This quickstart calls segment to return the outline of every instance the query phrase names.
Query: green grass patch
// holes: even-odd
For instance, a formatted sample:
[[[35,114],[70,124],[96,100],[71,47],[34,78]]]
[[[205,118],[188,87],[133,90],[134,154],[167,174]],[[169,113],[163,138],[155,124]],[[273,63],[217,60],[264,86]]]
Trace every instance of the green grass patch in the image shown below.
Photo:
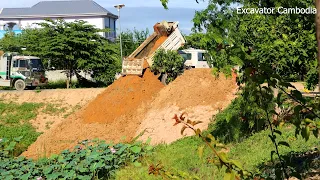
[[[28,146],[34,142],[41,133],[36,132],[35,128],[30,124],[29,120],[36,118],[38,109],[44,105],[40,103],[25,103],[19,104],[11,102],[11,103],[0,102],[0,138],[5,138],[12,139],[20,136],[24,136],[20,142],[15,150],[15,156],[26,150]]]
[[[129,166],[118,171],[117,174],[116,179],[129,179],[132,177],[136,177],[133,179],[162,179],[160,176],[158,177],[148,174],[148,168],[151,163],[155,164],[159,163],[169,172],[178,174],[182,171],[188,175],[189,179],[193,177],[197,177],[200,179],[223,179],[224,173],[224,169],[219,170],[217,167],[207,163],[205,158],[212,154],[206,147],[203,158],[199,158],[198,153],[198,147],[203,144],[199,138],[195,137],[188,137],[177,141],[169,145],[160,145],[156,147],[153,155],[145,159],[142,167]],[[270,157],[271,151],[275,149],[267,135],[271,132],[267,130],[255,134],[240,143],[234,144],[228,144],[227,146],[230,150],[229,157],[232,159],[239,160],[244,166],[244,168],[254,172],[259,172],[258,166],[267,161],[270,161]],[[277,139],[280,140],[285,140],[290,144],[291,148],[280,146],[280,153],[284,155],[290,152],[303,152],[308,150],[315,146],[319,147],[319,140],[312,136],[307,142],[303,139],[301,137],[295,138],[293,128],[282,129],[283,135]]]
[[[65,113],[66,112],[66,108],[64,107],[59,107],[62,105],[54,104],[48,103],[50,104],[46,104],[45,108],[41,111],[44,113],[51,115],[58,115],[62,113]]]

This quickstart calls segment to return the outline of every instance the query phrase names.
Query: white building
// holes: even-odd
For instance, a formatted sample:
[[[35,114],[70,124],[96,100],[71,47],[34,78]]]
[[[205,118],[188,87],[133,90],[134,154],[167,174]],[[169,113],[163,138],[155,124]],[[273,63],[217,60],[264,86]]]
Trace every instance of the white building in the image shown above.
[[[4,8],[0,9],[0,31],[7,30],[22,30],[28,28],[37,28],[38,26],[33,23],[38,23],[42,22],[47,18],[54,19],[63,18],[65,21],[70,22],[77,20],[83,20],[89,22],[87,23],[95,26],[95,27],[100,29],[109,28],[112,32],[105,33],[101,33],[101,35],[109,39],[114,40],[116,36],[116,20],[119,18],[92,0],[65,0],[63,1],[42,1],[38,3],[31,7],[23,8]]]

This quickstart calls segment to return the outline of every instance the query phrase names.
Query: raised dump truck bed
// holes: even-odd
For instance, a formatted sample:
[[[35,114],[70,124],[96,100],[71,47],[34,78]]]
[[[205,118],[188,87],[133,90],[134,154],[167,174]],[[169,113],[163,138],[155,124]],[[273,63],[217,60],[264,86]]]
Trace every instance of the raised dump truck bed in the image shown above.
[[[122,75],[130,75],[128,74],[137,75],[142,75],[144,62],[147,61],[150,67],[153,63],[153,57],[155,53],[158,49],[162,48],[166,50],[178,50],[186,42],[182,35],[178,27],[178,22],[168,22],[164,21],[154,25],[154,33],[147,38],[131,55],[123,60],[122,69]]]

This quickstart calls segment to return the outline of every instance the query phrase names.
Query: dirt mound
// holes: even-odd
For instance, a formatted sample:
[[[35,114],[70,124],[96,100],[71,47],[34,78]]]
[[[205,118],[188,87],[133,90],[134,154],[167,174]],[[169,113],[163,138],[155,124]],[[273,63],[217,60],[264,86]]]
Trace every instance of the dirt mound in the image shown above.
[[[83,113],[83,118],[86,123],[96,123],[94,122],[105,123],[111,122],[113,121],[121,116],[131,116],[142,102],[145,102],[151,99],[154,94],[160,90],[163,86],[155,76],[147,69],[142,79],[138,76],[128,76],[124,78],[121,78],[109,87],[87,106]]]
[[[237,87],[235,81],[231,77],[227,78],[222,74],[218,77],[213,76],[211,73],[211,69],[203,69],[199,68],[186,71],[183,75],[180,76],[173,82],[159,93],[159,94],[154,105],[161,108],[172,104],[176,105],[181,108],[195,107],[201,105],[214,105],[225,100],[229,94],[230,96],[236,87]]]
[[[181,126],[173,126],[174,122],[172,118],[175,114],[180,114],[183,112],[187,112],[190,119],[195,120],[200,120],[204,122],[198,126],[201,129],[206,129],[212,115],[217,113],[219,109],[225,108],[231,101],[235,97],[234,93],[237,87],[233,78],[226,79],[222,73],[219,78],[215,78],[211,73],[210,69],[194,69],[187,71],[173,82],[164,88],[154,75],[147,69],[143,78],[136,76],[128,76],[117,80],[86,107],[65,121],[51,129],[39,137],[36,142],[29,147],[27,151],[22,154],[23,156],[35,158],[42,156],[47,156],[53,153],[59,153],[61,150],[73,148],[78,142],[82,140],[98,138],[104,140],[119,142],[125,137],[129,140],[133,137],[137,136],[140,132],[146,130],[140,139],[145,140],[151,136],[153,145],[163,142],[170,143],[184,136],[179,134]],[[192,132],[186,131],[187,135],[192,135]]]
[[[178,139],[183,137],[180,133],[182,125],[173,126],[174,122],[173,118],[174,114],[179,114],[186,112],[191,120],[199,121],[203,121],[203,123],[196,126],[202,130],[206,129],[213,115],[219,112],[219,110],[224,109],[235,97],[235,92],[237,88],[234,78],[226,78],[222,73],[217,79],[212,75],[210,69],[193,69],[188,71],[187,71],[173,82],[159,92],[157,96],[151,105],[152,109],[146,114],[144,119],[137,131],[136,135],[140,133],[141,131],[146,130],[145,134],[139,139],[145,140],[150,136],[152,144],[165,143],[170,143]],[[194,135],[192,131],[185,130],[186,135]]]
[[[21,155],[31,158],[36,158],[49,155],[53,153],[58,153],[63,150],[73,148],[78,142],[82,140],[99,138],[99,139],[117,142],[121,141],[124,136],[129,140],[135,135],[136,131],[149,108],[148,103],[153,99],[152,96],[158,92],[163,86],[151,72],[147,69],[143,77],[131,76],[122,77],[116,81],[111,85],[94,100],[89,103],[83,110],[78,112],[73,116],[59,124],[40,136],[35,143],[34,143]]]

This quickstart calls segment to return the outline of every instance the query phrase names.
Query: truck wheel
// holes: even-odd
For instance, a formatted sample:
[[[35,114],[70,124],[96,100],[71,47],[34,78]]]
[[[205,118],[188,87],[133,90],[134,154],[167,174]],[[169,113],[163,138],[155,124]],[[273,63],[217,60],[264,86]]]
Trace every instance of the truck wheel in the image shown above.
[[[26,85],[24,81],[20,79],[19,79],[15,81],[14,86],[16,90],[21,91],[25,89],[26,87]]]

